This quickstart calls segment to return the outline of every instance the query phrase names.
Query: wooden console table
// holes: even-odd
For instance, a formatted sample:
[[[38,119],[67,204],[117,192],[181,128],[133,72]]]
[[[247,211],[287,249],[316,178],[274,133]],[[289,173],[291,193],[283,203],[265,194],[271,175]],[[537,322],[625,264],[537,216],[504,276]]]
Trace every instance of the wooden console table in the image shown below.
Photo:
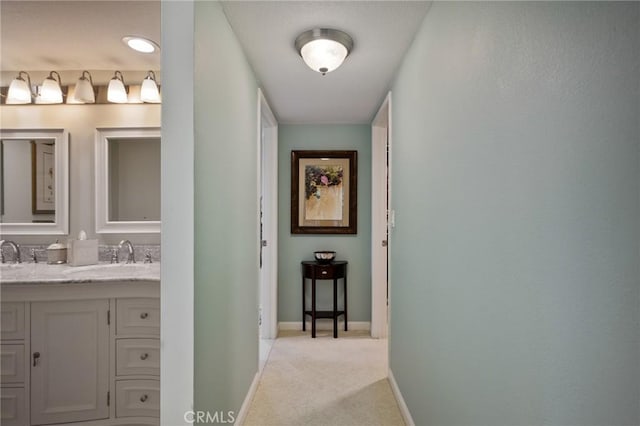
[[[333,337],[338,338],[338,317],[344,314],[344,330],[348,331],[347,320],[347,261],[336,261],[326,264],[319,263],[315,261],[301,261],[302,269],[302,313],[303,331],[306,331],[306,316],[311,315],[312,338],[316,338],[316,318],[329,318],[333,319]],[[333,310],[329,311],[316,311],[316,280],[333,280]],[[338,310],[337,297],[337,284],[339,278],[343,278],[344,290],[344,310]],[[312,301],[310,310],[306,310],[306,293],[305,289],[306,279],[311,279],[311,297]]]

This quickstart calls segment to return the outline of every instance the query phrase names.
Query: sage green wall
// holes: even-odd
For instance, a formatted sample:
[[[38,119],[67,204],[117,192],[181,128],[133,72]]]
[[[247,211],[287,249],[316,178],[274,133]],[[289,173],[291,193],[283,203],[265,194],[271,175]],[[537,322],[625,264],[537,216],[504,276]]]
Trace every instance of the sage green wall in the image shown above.
[[[640,109],[640,3],[514,2],[434,2],[400,69],[393,87],[393,161],[392,199],[396,222],[391,238],[391,300],[390,367],[417,425],[640,425],[640,305]]]
[[[317,250],[333,250],[337,252],[337,259],[348,261],[348,297],[349,321],[370,321],[371,313],[371,134],[370,125],[280,125],[278,146],[279,154],[278,183],[279,187],[278,254],[278,320],[286,322],[301,321],[301,280],[300,261],[313,259],[313,252]],[[358,150],[358,233],[354,235],[294,235],[290,233],[291,150]],[[318,287],[318,307],[330,308],[332,304],[332,285]]]
[[[198,1],[195,5],[195,115],[195,275],[194,279],[195,305],[195,409],[210,412],[233,410],[237,414],[257,370],[258,360],[258,255],[257,127],[257,84],[253,73],[219,3]]]
[[[194,393],[194,146],[194,91],[185,88],[194,88],[194,50],[184,46],[193,46],[194,30],[194,1],[163,1],[161,17],[163,83],[161,164],[162,214],[161,311],[161,394],[160,415],[162,424],[176,426],[189,424],[183,413],[193,409]]]

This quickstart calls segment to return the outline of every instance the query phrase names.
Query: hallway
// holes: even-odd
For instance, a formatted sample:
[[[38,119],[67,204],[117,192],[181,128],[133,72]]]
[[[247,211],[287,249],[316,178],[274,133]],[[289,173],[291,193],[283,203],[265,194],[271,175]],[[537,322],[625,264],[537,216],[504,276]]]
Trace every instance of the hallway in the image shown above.
[[[259,260],[258,88],[263,91],[278,121],[278,260],[278,322],[300,321],[300,263],[317,250],[333,250],[349,263],[350,321],[370,321],[371,244],[371,214],[370,143],[364,148],[365,130],[389,89],[392,93],[389,264],[390,368],[402,400],[415,424],[508,426],[516,424],[581,425],[587,426],[640,424],[639,244],[640,238],[639,84],[640,4],[631,2],[396,2],[317,2],[184,2],[163,2],[162,208],[162,423],[183,424],[186,410],[241,412],[258,386]],[[345,150],[358,150],[358,236],[312,237],[291,234],[291,150]],[[313,72],[301,61],[294,42],[299,33],[317,25],[345,28],[355,40],[355,49],[341,68],[325,76]],[[323,421],[319,416],[345,412],[331,382],[326,383],[327,363],[319,362],[313,382],[323,400],[315,416],[297,412],[310,400],[302,391],[311,387],[312,380],[285,382],[285,396],[264,403],[269,413],[293,412],[293,421]],[[388,38],[401,32],[384,24],[406,24],[401,16],[414,3],[427,6],[400,49],[387,48]],[[386,66],[389,72],[370,102],[364,84],[369,77],[379,77]],[[352,389],[341,397],[357,396],[375,379]],[[341,345],[350,339],[339,338],[307,343]],[[265,368],[262,388],[268,383],[272,362]],[[287,380],[303,369],[292,364]],[[342,99],[359,101],[350,108]],[[272,363],[281,343],[275,342]]]
[[[384,339],[371,339],[366,332],[350,331],[333,340],[330,331],[319,331],[317,339],[311,339],[308,332],[280,332],[273,346],[245,421],[244,426],[317,425],[370,425],[399,426],[405,424],[387,379],[387,359],[388,341]]]

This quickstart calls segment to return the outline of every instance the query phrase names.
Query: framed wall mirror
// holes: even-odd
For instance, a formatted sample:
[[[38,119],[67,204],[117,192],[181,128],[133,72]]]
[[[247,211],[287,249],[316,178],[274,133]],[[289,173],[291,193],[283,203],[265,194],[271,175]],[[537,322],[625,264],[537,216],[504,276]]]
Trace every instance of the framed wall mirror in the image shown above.
[[[160,168],[161,136],[160,128],[102,128],[96,130],[95,147],[95,191],[96,233],[159,233],[161,228],[160,208],[161,178]]]
[[[0,129],[0,235],[68,235],[69,225],[69,135],[64,129],[18,129],[14,130]]]

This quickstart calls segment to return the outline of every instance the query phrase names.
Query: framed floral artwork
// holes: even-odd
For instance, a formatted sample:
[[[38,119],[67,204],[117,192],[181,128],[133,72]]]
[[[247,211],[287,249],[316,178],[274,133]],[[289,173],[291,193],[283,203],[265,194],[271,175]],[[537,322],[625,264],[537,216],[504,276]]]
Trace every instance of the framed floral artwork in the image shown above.
[[[45,141],[31,141],[32,165],[32,214],[51,214],[55,213],[55,147],[53,143]]]
[[[291,234],[357,234],[357,151],[319,151],[295,150],[291,153]]]

